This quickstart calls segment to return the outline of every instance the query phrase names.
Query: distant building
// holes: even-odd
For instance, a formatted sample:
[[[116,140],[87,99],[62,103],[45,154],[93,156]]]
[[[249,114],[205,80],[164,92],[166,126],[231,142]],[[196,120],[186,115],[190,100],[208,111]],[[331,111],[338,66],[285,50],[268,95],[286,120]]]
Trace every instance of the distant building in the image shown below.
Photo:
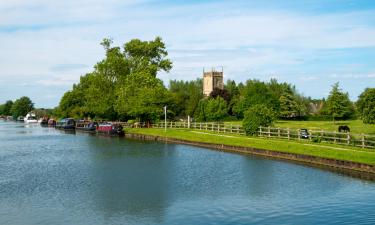
[[[203,71],[203,93],[205,96],[209,96],[214,89],[217,88],[221,89],[222,90],[224,89],[223,74],[223,68],[221,71],[217,71],[212,68],[212,70],[208,72],[205,72],[204,68]]]

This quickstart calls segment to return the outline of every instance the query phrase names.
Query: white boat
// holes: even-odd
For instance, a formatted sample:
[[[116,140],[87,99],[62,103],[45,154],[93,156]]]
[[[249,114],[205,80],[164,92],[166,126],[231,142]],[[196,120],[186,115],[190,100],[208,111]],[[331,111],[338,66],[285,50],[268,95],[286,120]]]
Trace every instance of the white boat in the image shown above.
[[[24,122],[27,123],[38,123],[38,121],[35,114],[31,112],[27,114],[24,118]]]

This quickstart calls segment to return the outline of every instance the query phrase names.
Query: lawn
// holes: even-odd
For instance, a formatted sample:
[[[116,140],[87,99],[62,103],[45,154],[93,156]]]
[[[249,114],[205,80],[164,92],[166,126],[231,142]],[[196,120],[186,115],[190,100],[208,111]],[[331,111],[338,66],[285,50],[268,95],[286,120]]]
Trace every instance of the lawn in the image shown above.
[[[241,146],[285,152],[322,157],[327,158],[351,161],[375,165],[375,154],[374,150],[369,150],[346,146],[341,146],[319,143],[314,143],[303,141],[292,141],[273,139],[269,139],[258,137],[252,137],[224,134],[216,134],[215,132],[181,129],[167,129],[167,132],[164,132],[164,129],[156,128],[143,128],[139,129],[126,129],[126,132],[133,133],[139,133],[149,135],[168,137],[183,140],[195,141],[209,143],[230,145],[237,146]]]
[[[305,128],[311,130],[339,131],[338,130],[338,126],[341,125],[347,125],[350,127],[351,133],[356,134],[364,134],[375,135],[375,124],[363,124],[362,120],[357,120],[337,121],[334,125],[332,121],[287,121],[279,120],[272,126],[275,127],[285,128],[298,129]],[[234,121],[232,122],[225,122],[225,124],[242,124],[242,121]]]

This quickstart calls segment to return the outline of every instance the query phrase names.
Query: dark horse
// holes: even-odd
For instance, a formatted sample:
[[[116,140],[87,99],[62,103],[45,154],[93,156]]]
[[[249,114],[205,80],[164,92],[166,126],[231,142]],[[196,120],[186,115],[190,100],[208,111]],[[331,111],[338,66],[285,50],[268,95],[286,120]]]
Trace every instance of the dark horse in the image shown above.
[[[344,133],[349,132],[350,132],[350,128],[346,125],[341,125],[343,126],[339,126],[338,129],[339,132],[346,132]]]

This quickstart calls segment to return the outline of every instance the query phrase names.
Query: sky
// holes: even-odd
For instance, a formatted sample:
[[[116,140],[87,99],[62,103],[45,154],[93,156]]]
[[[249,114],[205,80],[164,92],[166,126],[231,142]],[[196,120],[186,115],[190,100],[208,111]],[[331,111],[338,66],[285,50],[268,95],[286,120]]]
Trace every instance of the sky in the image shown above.
[[[367,87],[375,87],[375,1],[355,0],[282,0],[261,0],[257,1],[237,0],[218,1],[180,0],[67,0],[61,1],[39,0],[2,0],[0,4],[0,104],[9,99],[14,100],[22,96],[29,96],[37,107],[51,108],[57,106],[63,94],[79,81],[80,76],[92,71],[95,64],[103,58],[104,51],[100,43],[103,38],[113,38],[114,44],[120,46],[134,38],[150,41],[159,35],[166,44],[174,68],[168,73],[161,73],[157,76],[167,85],[170,79],[190,80],[202,77],[202,68],[223,67],[225,80],[230,79],[240,83],[252,78],[267,81],[275,77],[278,81],[292,83],[300,93],[313,98],[327,97],[334,82],[340,82],[340,87],[347,92],[352,100],[356,100],[359,94]]]

